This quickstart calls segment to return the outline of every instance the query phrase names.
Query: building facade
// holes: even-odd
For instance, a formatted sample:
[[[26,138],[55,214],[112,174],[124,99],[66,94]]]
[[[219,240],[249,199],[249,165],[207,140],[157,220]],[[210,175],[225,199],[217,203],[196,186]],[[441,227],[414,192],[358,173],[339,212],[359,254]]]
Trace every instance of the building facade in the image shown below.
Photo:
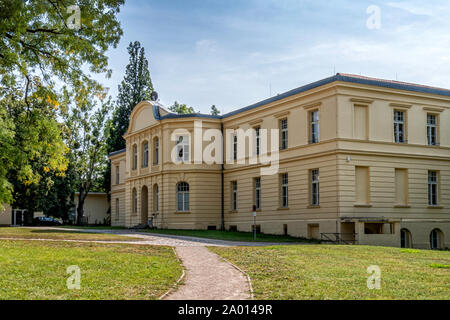
[[[183,229],[211,229],[223,227],[228,230],[251,231],[253,227],[253,205],[257,213],[257,227],[261,232],[361,244],[443,249],[450,246],[450,90],[344,74],[333,76],[221,116],[200,115],[178,115],[169,113],[156,102],[141,101],[133,110],[128,131],[124,136],[127,148],[110,154],[112,170],[111,225],[131,227],[147,223],[148,219],[158,228]],[[209,161],[207,155],[217,160],[223,157],[225,161]]]

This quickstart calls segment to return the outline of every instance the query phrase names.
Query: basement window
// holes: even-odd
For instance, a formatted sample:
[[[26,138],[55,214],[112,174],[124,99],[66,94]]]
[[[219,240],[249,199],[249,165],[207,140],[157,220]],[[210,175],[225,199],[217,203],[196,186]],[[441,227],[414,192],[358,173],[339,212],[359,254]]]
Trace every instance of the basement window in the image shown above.
[[[364,233],[367,234],[394,234],[394,225],[391,223],[364,223]]]

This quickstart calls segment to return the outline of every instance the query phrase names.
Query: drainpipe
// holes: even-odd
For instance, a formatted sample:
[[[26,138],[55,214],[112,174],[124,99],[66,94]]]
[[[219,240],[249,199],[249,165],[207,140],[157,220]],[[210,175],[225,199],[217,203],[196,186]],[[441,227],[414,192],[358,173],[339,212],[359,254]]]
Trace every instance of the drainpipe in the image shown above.
[[[225,158],[224,149],[224,138],[223,123],[221,123],[222,144],[222,155],[221,174],[221,230],[224,231],[225,229],[225,225],[224,206],[224,156]]]

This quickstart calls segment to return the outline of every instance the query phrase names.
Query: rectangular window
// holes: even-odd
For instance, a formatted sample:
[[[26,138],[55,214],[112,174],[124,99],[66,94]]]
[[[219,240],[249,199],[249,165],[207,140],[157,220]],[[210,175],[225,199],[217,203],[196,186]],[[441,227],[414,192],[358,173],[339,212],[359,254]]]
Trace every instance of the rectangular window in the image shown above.
[[[237,161],[238,145],[238,140],[237,133],[234,133],[233,136],[233,160]]]
[[[395,182],[396,204],[399,205],[407,205],[408,203],[408,173],[407,169],[395,169]]]
[[[232,211],[237,211],[237,181],[233,181],[232,183],[231,181],[231,189],[232,193],[231,196],[232,204],[231,202]]]
[[[254,128],[255,132],[255,152],[257,156],[260,155],[260,128],[259,126]]]
[[[437,171],[429,171],[428,174],[428,204],[431,206],[437,206],[438,204],[438,175]]]
[[[148,142],[145,142],[143,146],[143,166],[144,168],[148,167],[149,157]]]
[[[437,134],[437,128],[438,124],[437,120],[437,116],[432,114],[427,114],[427,141],[429,146],[434,146],[438,145]]]
[[[120,167],[118,166],[115,167],[116,175],[116,184],[119,184],[120,182]]]
[[[115,211],[116,211],[115,213],[116,219],[119,219],[120,211],[119,203],[119,199],[117,197],[116,200],[116,206]]]
[[[160,139],[156,138],[154,140],[154,153],[153,158],[154,156],[153,161],[154,165],[157,165],[159,162],[159,140]]]
[[[159,212],[159,189],[158,185],[155,185],[154,188],[154,210],[155,212]]]
[[[394,112],[394,139],[395,143],[405,143],[406,140],[405,135],[405,112],[396,110]]]
[[[177,146],[177,161],[180,162],[189,162],[189,136],[180,136],[178,137]]]
[[[319,169],[314,169],[312,170],[311,171],[311,176],[310,180],[311,184],[311,205],[316,206],[318,206],[320,203],[319,192],[320,185],[319,187]]]
[[[368,123],[368,115],[367,117],[368,111],[368,107],[366,106],[361,106],[355,105],[354,108],[354,138],[356,139],[360,139],[364,140],[368,139],[368,129],[367,131]]]
[[[280,121],[280,128],[281,132],[280,137],[280,149],[283,150],[287,149],[288,147],[288,121],[287,119],[283,119],[281,120]]]
[[[255,203],[256,209],[261,209],[261,177],[260,179],[259,177],[254,179],[255,195]]]
[[[355,190],[356,194],[355,196],[356,204],[365,205],[369,204],[370,200],[369,194],[370,194],[369,168],[367,167],[357,167],[359,166],[355,167]]]
[[[289,174],[285,173],[281,175],[281,207],[284,208],[288,208],[288,175]]]
[[[319,141],[319,111],[317,110],[310,112],[310,143],[318,143]]]
[[[138,156],[137,147],[135,144],[133,147],[133,165],[132,169],[135,170],[137,169]]]

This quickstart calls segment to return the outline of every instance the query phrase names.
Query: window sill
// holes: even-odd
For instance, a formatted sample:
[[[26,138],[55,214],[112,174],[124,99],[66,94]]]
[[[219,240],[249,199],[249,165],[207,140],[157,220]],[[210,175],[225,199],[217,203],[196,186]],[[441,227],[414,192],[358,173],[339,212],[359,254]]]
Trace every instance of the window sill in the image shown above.
[[[176,211],[175,214],[179,215],[190,214],[192,213],[189,211]]]
[[[306,208],[311,209],[316,209],[321,208],[320,205],[310,205]]]
[[[228,212],[228,213],[232,214],[236,214],[239,212],[236,210],[231,210],[229,211]]]
[[[370,204],[354,204],[354,207],[359,208],[370,208],[373,206]]]
[[[444,209],[444,207],[440,205],[436,205],[434,206],[429,206],[426,208],[431,209]]]
[[[394,205],[394,208],[411,208],[411,206],[409,205]]]
[[[289,207],[281,207],[276,210],[280,211],[283,211],[290,210]]]

